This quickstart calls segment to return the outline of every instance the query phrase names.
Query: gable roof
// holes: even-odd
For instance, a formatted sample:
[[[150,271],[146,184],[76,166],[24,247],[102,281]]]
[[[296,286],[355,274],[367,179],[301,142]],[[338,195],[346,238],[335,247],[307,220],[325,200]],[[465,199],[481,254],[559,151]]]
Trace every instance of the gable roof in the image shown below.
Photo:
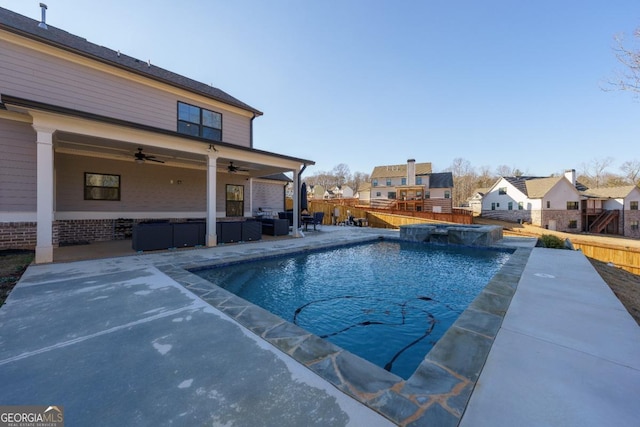
[[[400,165],[395,165],[375,166],[370,178],[373,179],[388,178],[407,177],[407,164],[402,164]],[[432,173],[431,163],[415,163],[415,171],[416,176],[426,175]]]
[[[501,177],[504,179],[526,196],[531,199],[542,198],[560,181],[566,177],[562,176],[548,177],[524,176],[519,176],[517,177]],[[578,182],[576,182],[575,187],[576,191],[581,191],[581,188],[587,188]]]
[[[433,173],[429,175],[429,188],[453,188],[453,179],[452,172],[443,172],[441,173]]]
[[[202,95],[209,98],[253,113],[257,116],[262,115],[262,112],[248,105],[217,88],[194,80],[153,65],[146,61],[142,61],[105,47],[91,43],[84,39],[47,24],[48,30],[37,27],[40,22],[0,7],[0,29],[56,47],[136,74]]]
[[[621,199],[625,198],[637,187],[633,185],[628,186],[610,187],[600,188],[588,189],[582,192],[586,197],[604,198]]]

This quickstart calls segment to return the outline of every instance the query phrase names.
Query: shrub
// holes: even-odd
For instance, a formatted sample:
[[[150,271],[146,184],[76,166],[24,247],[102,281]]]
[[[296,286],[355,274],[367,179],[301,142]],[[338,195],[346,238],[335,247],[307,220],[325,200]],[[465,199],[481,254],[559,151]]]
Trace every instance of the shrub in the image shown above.
[[[555,235],[543,234],[539,239],[540,246],[546,248],[565,249],[565,241]]]

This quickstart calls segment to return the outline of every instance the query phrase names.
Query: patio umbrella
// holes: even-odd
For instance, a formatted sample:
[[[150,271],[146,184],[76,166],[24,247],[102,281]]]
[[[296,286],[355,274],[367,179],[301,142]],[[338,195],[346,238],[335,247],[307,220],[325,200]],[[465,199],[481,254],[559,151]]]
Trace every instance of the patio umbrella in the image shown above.
[[[300,202],[299,200],[300,208],[300,212],[305,211],[303,210],[308,210],[307,191],[307,187],[305,182],[303,182],[301,186],[300,195]]]

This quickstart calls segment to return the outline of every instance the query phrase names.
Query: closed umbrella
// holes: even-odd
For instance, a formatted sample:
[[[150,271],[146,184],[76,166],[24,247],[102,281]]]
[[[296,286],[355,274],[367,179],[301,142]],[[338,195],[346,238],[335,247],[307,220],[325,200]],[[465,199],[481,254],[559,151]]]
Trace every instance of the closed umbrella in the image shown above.
[[[300,197],[300,210],[301,212],[307,210],[308,210],[307,189],[306,183],[304,181],[301,186]]]

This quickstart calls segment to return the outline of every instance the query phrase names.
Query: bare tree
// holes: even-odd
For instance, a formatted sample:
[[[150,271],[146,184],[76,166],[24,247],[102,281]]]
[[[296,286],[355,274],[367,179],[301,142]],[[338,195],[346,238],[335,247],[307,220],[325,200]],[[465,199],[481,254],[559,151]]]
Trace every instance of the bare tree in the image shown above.
[[[521,176],[524,174],[520,169],[516,167],[512,167],[505,165],[499,165],[496,169],[496,174],[501,177],[510,176]]]
[[[605,186],[607,175],[606,169],[613,163],[614,159],[611,157],[605,157],[601,158],[594,158],[588,163],[584,163],[581,165],[583,177],[583,183],[589,187],[593,188],[597,188]]]
[[[340,186],[351,180],[351,174],[348,165],[342,163],[337,165],[332,169],[331,173],[335,179],[335,185]]]
[[[364,183],[369,182],[370,178],[370,175],[366,173],[360,172],[354,172],[352,176],[352,178],[348,183],[352,188],[354,192],[354,194],[357,193]]]
[[[640,185],[640,160],[629,160],[631,161],[626,161],[621,165],[620,169],[624,173],[624,177],[633,185]]]
[[[452,165],[447,169],[453,174],[453,206],[460,206],[472,195],[476,185],[477,175],[474,168],[468,160],[461,158],[454,158]]]
[[[634,92],[638,98],[640,95],[640,46],[636,47],[630,47],[624,43],[624,36],[615,36],[616,47],[613,48],[616,58],[623,65],[624,70],[617,73],[614,81],[610,82],[610,86],[618,90],[629,91]],[[633,32],[633,36],[638,39],[640,45],[640,27]]]
[[[476,184],[476,187],[482,188],[486,188],[491,186],[497,181],[497,177],[491,173],[491,166],[485,165],[480,167]]]

